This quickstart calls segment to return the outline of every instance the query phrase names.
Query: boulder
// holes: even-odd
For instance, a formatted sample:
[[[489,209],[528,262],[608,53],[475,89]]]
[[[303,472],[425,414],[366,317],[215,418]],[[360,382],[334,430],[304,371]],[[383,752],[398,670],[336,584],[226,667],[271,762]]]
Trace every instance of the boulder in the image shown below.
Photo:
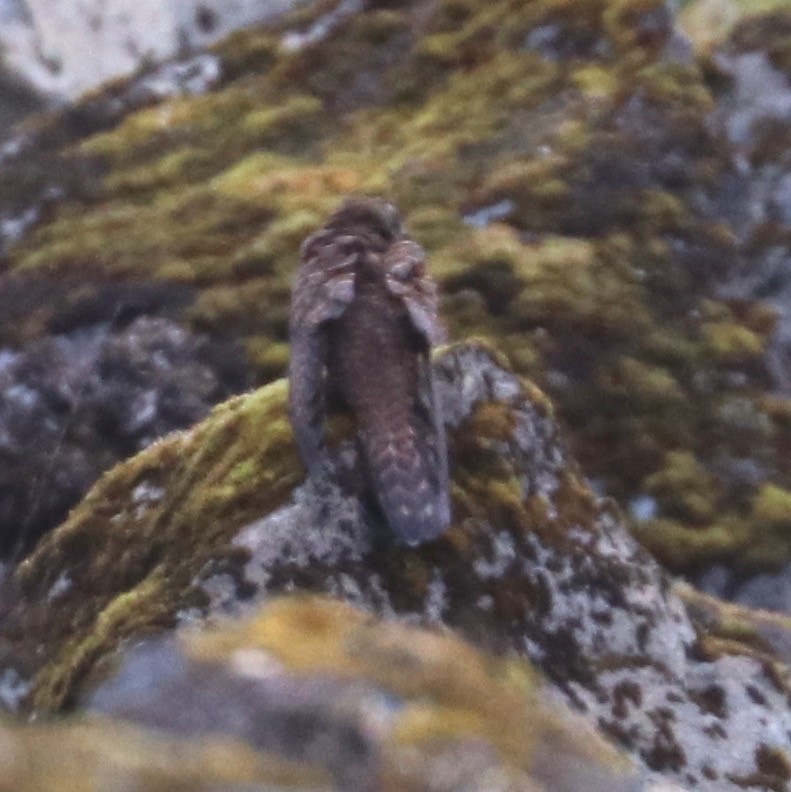
[[[40,714],[72,707],[96,695],[96,669],[121,646],[178,623],[201,625],[206,618],[241,617],[279,594],[296,590],[328,594],[383,617],[456,631],[479,649],[533,662],[563,699],[650,770],[692,789],[735,792],[747,783],[770,790],[787,778],[790,726],[785,665],[769,644],[760,652],[748,642],[708,635],[703,621],[691,617],[663,569],[631,537],[615,504],[595,497],[559,435],[550,403],[533,385],[515,375],[495,353],[478,343],[455,345],[439,354],[434,365],[451,443],[453,524],[445,537],[415,550],[396,547],[368,499],[347,420],[332,424],[335,470],[324,479],[305,481],[286,414],[286,386],[282,381],[225,403],[194,429],[168,437],[107,473],[61,526],[7,577],[0,630],[5,667],[15,669],[6,698]],[[292,651],[321,656],[321,639],[312,649],[295,637]]]

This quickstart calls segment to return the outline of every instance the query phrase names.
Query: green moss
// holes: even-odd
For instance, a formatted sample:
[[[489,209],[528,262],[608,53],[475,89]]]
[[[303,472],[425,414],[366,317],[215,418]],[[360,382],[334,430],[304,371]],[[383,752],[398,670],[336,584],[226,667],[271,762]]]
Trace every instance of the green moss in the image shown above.
[[[743,326],[727,322],[714,322],[703,325],[704,336],[708,348],[712,354],[723,361],[736,363],[747,360],[760,358],[765,353],[765,339]]]
[[[574,71],[573,79],[578,88],[591,98],[604,98],[609,97],[618,86],[618,82],[607,68],[597,65],[587,65]]]
[[[698,51],[706,54],[732,37],[739,44],[766,50],[773,53],[772,41],[782,41],[787,25],[788,13],[785,0],[733,0],[726,5],[710,0],[690,0],[680,15],[680,21],[683,28],[690,37]]]
[[[662,469],[648,477],[645,482],[647,491],[659,500],[663,512],[678,520],[703,526],[714,518],[716,511],[718,494],[715,480],[702,466],[694,454],[688,451],[672,451],[666,455]]]
[[[308,763],[289,762],[278,756],[257,750],[238,741],[223,738],[179,739],[133,727],[119,720],[95,717],[81,722],[65,722],[24,726],[10,723],[0,725],[0,733],[8,751],[0,769],[0,786],[20,792],[47,792],[55,788],[67,792],[86,792],[111,786],[133,788],[142,792],[171,792],[178,789],[206,792],[217,789],[260,788],[330,790],[332,781],[324,772]]]
[[[685,397],[683,390],[669,371],[661,367],[649,366],[636,358],[621,358],[616,362],[611,371],[606,372],[607,379],[604,385],[613,397],[627,400],[641,409],[646,410],[675,408],[683,404]]]
[[[762,303],[713,301],[710,280],[739,258],[735,231],[701,212],[701,195],[720,196],[732,162],[708,132],[714,98],[698,65],[675,63],[662,55],[667,32],[658,0],[537,0],[529,3],[446,0],[437,3],[375,4],[313,42],[294,43],[332,6],[319,3],[269,27],[244,31],[215,47],[223,75],[216,88],[201,96],[167,97],[89,135],[74,134],[53,156],[72,170],[104,168],[86,191],[56,205],[24,239],[5,252],[5,264],[27,299],[0,298],[0,339],[14,343],[43,334],[58,309],[50,294],[88,297],[110,280],[178,281],[195,287],[195,300],[181,318],[194,328],[239,339],[261,383],[285,370],[288,302],[300,243],[350,193],[383,194],[397,202],[415,236],[430,251],[429,267],[441,284],[443,314],[452,337],[488,337],[555,398],[586,470],[624,501],[649,490],[671,453],[689,454],[705,471],[727,470],[733,459],[756,460],[780,488],[791,489],[791,424],[777,400],[769,409],[764,359],[776,318]],[[671,477],[662,486],[661,517],[692,531],[699,544],[701,525],[750,525],[750,486],[716,498]],[[784,63],[783,18],[756,16],[737,28],[731,47],[767,47],[775,64]],[[40,126],[57,142],[58,116]],[[483,228],[469,226],[494,208],[493,221]],[[713,490],[730,488],[722,475],[713,473]]]
[[[299,596],[275,600],[254,618],[227,628],[186,637],[186,650],[194,659],[215,664],[230,662],[236,652],[256,650],[274,658],[292,674],[327,676],[374,685],[401,703],[387,741],[393,746],[429,749],[452,740],[472,737],[494,745],[503,764],[529,772],[533,769],[536,746],[549,747],[561,755],[567,754],[616,774],[629,771],[629,764],[595,735],[572,728],[536,696],[538,678],[527,663],[485,656],[453,635],[418,630],[395,622],[382,622],[335,600]],[[385,745],[383,755],[391,755]]]
[[[749,526],[746,522],[738,524],[713,525],[691,530],[683,524],[666,519],[648,521],[634,526],[633,530],[638,538],[654,553],[674,568],[689,571],[699,569],[715,561],[731,563],[749,548],[751,541]]]
[[[282,376],[286,373],[289,357],[289,345],[285,342],[274,342],[265,336],[251,337],[246,346],[248,355],[258,371],[268,378]]]
[[[770,493],[757,497],[753,512],[727,518],[724,522],[690,529],[688,524],[664,519],[637,524],[633,529],[639,539],[653,552],[679,570],[696,571],[714,562],[725,563],[750,573],[778,570],[784,566],[791,550],[788,518],[782,511],[787,493],[776,496]],[[756,507],[778,509],[771,517],[756,513]],[[692,509],[699,504],[692,500]]]
[[[248,396],[232,400],[216,408],[208,420],[190,432],[173,435],[104,476],[56,534],[49,536],[17,571],[19,587],[28,592],[49,590],[62,570],[82,566],[74,586],[59,598],[57,613],[71,613],[64,623],[48,607],[25,618],[52,620],[48,654],[53,659],[35,679],[32,704],[46,710],[58,709],[67,701],[80,677],[101,657],[126,636],[170,623],[177,608],[194,605],[193,581],[207,562],[232,552],[230,542],[241,526],[272,510],[285,501],[304,474],[294,448],[285,403],[286,384],[282,380]],[[151,488],[160,493],[154,500],[135,503],[134,492]],[[90,558],[82,558],[85,546],[91,546]]]
[[[674,589],[684,602],[693,621],[697,624],[704,639],[704,645],[717,656],[724,653],[753,655],[768,668],[777,666],[777,657],[786,655],[785,647],[791,635],[791,619],[782,613],[750,608],[722,600],[702,593],[686,583],[675,582]],[[781,681],[786,674],[778,668]]]
[[[243,130],[260,146],[274,147],[287,145],[288,149],[296,151],[303,151],[306,145],[327,120],[321,101],[314,96],[294,96],[282,105],[255,109],[248,113],[242,122]]]
[[[771,484],[765,484],[759,489],[752,503],[752,516],[757,520],[770,526],[784,528],[791,528],[791,492]]]

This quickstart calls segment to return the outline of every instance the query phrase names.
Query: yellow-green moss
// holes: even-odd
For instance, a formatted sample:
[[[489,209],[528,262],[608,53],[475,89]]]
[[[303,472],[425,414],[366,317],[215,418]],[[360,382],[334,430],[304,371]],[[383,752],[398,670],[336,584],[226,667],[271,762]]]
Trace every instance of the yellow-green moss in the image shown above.
[[[743,556],[749,548],[751,541],[749,525],[745,522],[723,525],[711,525],[691,530],[683,524],[667,519],[657,519],[634,525],[633,530],[638,538],[654,553],[675,568],[689,570],[699,568],[713,561],[733,562],[738,556]],[[747,560],[742,557],[742,563]]]
[[[674,584],[674,590],[684,602],[692,619],[708,641],[709,648],[715,642],[728,653],[755,654],[768,666],[775,665],[778,657],[788,657],[787,647],[791,629],[791,618],[783,613],[754,609],[725,601],[703,593],[686,583],[678,581]],[[780,672],[781,686],[787,687],[787,672]]]
[[[737,362],[752,358],[758,358],[765,352],[765,340],[747,328],[736,324],[725,322],[704,324],[703,331],[707,346],[712,355],[724,360]]]
[[[755,519],[773,526],[788,528],[791,524],[791,492],[771,484],[766,484],[760,488],[752,503],[752,514]]]
[[[235,654],[259,651],[283,664],[289,673],[363,681],[374,684],[402,700],[388,743],[426,747],[452,739],[471,737],[492,743],[504,765],[530,772],[536,750],[551,747],[562,756],[568,754],[616,772],[629,771],[629,763],[592,733],[582,733],[571,728],[537,697],[538,678],[526,662],[485,656],[452,634],[433,633],[394,622],[383,622],[334,600],[304,596],[274,600],[253,619],[226,628],[184,636],[185,648],[194,659],[212,663],[232,663]]]
[[[662,469],[645,480],[646,490],[659,499],[664,512],[674,516],[678,519],[701,525],[711,522],[715,514],[717,503],[717,491],[715,482],[692,453],[688,451],[671,451],[666,455]]]
[[[179,789],[207,792],[221,788],[261,788],[330,790],[334,786],[327,774],[307,763],[290,763],[282,758],[255,750],[239,741],[219,738],[202,738],[178,739],[132,727],[122,722],[103,718],[91,718],[88,722],[24,726],[5,723],[0,726],[0,735],[5,751],[0,773],[0,787],[17,792],[91,792],[98,789],[117,788],[132,788],[141,792],[170,792]]]
[[[690,38],[699,52],[708,52],[717,45],[723,43],[740,20],[786,7],[786,0],[689,0],[685,5],[679,17],[681,26]]]
[[[279,376],[285,368],[288,302],[300,244],[349,193],[382,194],[396,201],[416,238],[428,248],[430,269],[441,283],[442,310],[452,337],[488,337],[556,399],[584,465],[615,497],[627,500],[646,491],[671,452],[691,454],[705,470],[723,470],[731,458],[757,458],[779,488],[791,489],[791,467],[785,460],[791,426],[781,407],[764,410],[766,381],[763,363],[775,319],[761,303],[712,301],[705,274],[737,258],[734,231],[700,212],[696,192],[720,188],[732,163],[707,137],[714,99],[699,67],[663,57],[662,5],[656,0],[558,0],[413,3],[353,13],[320,41],[294,44],[333,4],[315,5],[269,27],[242,31],[213,49],[221,61],[222,81],[203,96],[172,96],[126,115],[115,125],[79,139],[58,154],[95,169],[98,157],[106,169],[85,194],[60,203],[6,255],[8,271],[35,284],[41,278],[56,280],[57,289],[88,296],[109,280],[177,281],[195,287],[196,299],[181,316],[193,328],[239,339],[260,383]],[[749,516],[750,491],[729,498],[690,492],[667,482],[660,517],[697,533],[690,541],[699,545],[701,524],[716,525],[711,552],[719,553],[718,532],[731,525],[760,525]],[[34,305],[10,306],[0,336],[13,343],[43,334],[57,310],[57,302],[39,298]],[[752,42],[763,29],[758,22],[742,35]],[[495,207],[487,228],[470,226]],[[782,42],[774,42],[771,57],[783,59]],[[549,38],[530,39],[538,28]]]
[[[273,146],[288,140],[288,147],[297,150],[304,146],[305,138],[310,139],[317,127],[327,121],[321,102],[317,98],[310,96],[295,96],[281,106],[257,108],[246,114],[242,122],[243,131],[248,134],[261,146]]]
[[[53,658],[34,681],[33,704],[46,710],[58,709],[73,693],[75,682],[104,654],[126,636],[170,623],[177,608],[190,605],[193,580],[208,561],[232,552],[230,542],[243,524],[271,511],[284,502],[305,473],[294,449],[285,403],[286,384],[281,381],[248,396],[234,399],[215,409],[211,416],[194,430],[173,435],[105,475],[57,532],[46,539],[15,575],[21,589],[47,590],[59,572],[75,564],[82,565],[79,547],[91,546],[88,567],[58,601],[57,613],[70,613],[66,624],[46,612],[29,617],[53,619],[50,653]],[[149,503],[145,491],[150,487],[160,493]],[[136,487],[143,492],[141,503],[135,504]]]

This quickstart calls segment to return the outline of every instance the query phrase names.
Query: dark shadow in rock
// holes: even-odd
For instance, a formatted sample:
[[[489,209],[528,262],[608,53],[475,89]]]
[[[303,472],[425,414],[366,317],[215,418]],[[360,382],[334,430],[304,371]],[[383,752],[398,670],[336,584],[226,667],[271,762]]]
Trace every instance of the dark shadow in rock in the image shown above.
[[[42,535],[62,521],[70,509],[105,470],[123,458],[138,451],[174,429],[184,429],[205,417],[212,405],[247,387],[247,369],[242,351],[233,344],[197,335],[164,318],[134,318],[131,309],[128,321],[112,328],[106,323],[29,344],[18,351],[0,351],[0,557],[18,556],[29,550]],[[146,290],[135,295],[145,305]]]

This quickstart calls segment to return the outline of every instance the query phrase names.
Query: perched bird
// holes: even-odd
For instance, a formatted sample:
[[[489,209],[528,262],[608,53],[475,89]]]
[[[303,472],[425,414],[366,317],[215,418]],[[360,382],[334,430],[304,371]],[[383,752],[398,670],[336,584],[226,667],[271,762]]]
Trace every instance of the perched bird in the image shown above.
[[[354,415],[369,479],[381,509],[397,541],[412,546],[438,537],[450,523],[446,438],[430,362],[430,350],[443,336],[438,317],[436,285],[426,275],[424,250],[405,234],[397,208],[381,199],[358,198],[345,201],[323,228],[306,239],[301,250],[302,263],[293,290],[290,319],[291,351],[289,373],[291,419],[300,453],[311,475],[322,469],[325,452],[324,427],[328,403],[338,401]]]

